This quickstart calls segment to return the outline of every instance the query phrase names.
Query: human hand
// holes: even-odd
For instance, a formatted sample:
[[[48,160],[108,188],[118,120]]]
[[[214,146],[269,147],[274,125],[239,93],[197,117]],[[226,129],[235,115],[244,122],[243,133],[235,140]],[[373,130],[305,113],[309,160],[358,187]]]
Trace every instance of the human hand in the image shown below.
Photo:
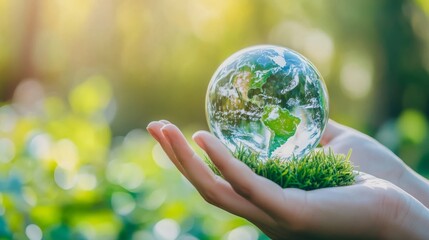
[[[328,188],[310,191],[305,191],[297,189],[283,189],[269,180],[254,174],[246,165],[234,158],[221,142],[214,136],[206,132],[199,132],[194,135],[194,139],[201,148],[205,151],[221,173],[224,178],[215,175],[190,147],[183,135],[177,127],[167,122],[153,122],[148,125],[148,131],[160,144],[171,160],[179,170],[196,188],[206,201],[231,213],[247,219],[254,224],[270,237],[274,239],[340,237],[355,238],[428,238],[426,231],[429,220],[429,211],[419,202],[401,189],[389,182],[363,173],[359,175],[355,185],[344,187]]]
[[[326,149],[330,148],[336,153],[347,154],[350,149],[352,149],[351,160],[356,167],[361,171],[386,180],[401,188],[416,198],[427,207],[429,207],[429,185],[428,181],[419,175],[406,165],[403,161],[387,148],[374,139],[360,132],[330,120],[322,137],[321,144]]]

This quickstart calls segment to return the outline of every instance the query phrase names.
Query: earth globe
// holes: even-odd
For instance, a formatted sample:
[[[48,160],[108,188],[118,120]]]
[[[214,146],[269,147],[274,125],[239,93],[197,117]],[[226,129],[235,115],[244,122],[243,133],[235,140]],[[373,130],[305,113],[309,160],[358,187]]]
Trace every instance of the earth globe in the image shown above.
[[[206,114],[210,130],[217,137],[233,152],[242,147],[258,154],[260,162],[270,158],[278,158],[284,160],[299,159],[316,147],[320,140],[328,120],[328,96],[326,87],[322,76],[310,61],[298,53],[285,47],[266,45],[261,45],[247,48],[237,52],[225,60],[215,72],[209,84],[206,96]]]

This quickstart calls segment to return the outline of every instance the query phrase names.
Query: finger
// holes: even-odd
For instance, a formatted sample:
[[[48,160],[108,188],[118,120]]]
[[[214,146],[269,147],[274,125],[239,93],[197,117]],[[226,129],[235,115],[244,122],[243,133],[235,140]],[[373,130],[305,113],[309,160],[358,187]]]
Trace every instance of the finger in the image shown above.
[[[345,131],[343,126],[340,124],[330,119],[329,120],[322,136],[320,143],[322,146],[326,145],[336,137],[340,135]]]
[[[187,178],[187,174],[183,167],[177,159],[171,147],[161,130],[161,128],[165,126],[166,124],[160,121],[156,122],[151,122],[147,127],[148,132],[157,140],[169,158],[180,172]]]
[[[210,158],[225,178],[231,185],[235,191],[250,201],[256,206],[264,211],[275,219],[283,219],[292,220],[293,216],[295,216],[296,210],[303,203],[302,194],[294,194],[298,191],[287,191],[294,193],[292,194],[285,195],[282,188],[268,179],[259,176],[254,173],[243,163],[234,158],[220,141],[212,135],[206,132],[199,132],[193,136],[198,145],[206,151]]]
[[[197,189],[206,201],[227,211],[234,214],[245,218],[256,223],[275,223],[272,219],[262,211],[234,191],[229,183],[215,175],[211,170],[195,153],[191,148],[183,135],[178,128],[171,124],[162,127],[162,131],[170,143],[173,150],[177,158],[188,174],[188,178],[190,181]]]

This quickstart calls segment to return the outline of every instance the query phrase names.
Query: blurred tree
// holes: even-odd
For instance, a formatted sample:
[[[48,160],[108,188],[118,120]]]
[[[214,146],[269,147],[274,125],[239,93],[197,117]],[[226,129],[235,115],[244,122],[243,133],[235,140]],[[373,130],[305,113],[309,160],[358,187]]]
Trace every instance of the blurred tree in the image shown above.
[[[374,103],[381,111],[377,111],[376,118],[376,125],[379,127],[383,123],[389,119],[396,118],[406,109],[415,109],[420,111],[426,115],[429,115],[429,97],[426,90],[429,89],[429,74],[423,63],[424,55],[422,39],[417,36],[416,31],[422,26],[415,25],[423,23],[413,23],[417,15],[421,15],[424,13],[410,0],[386,0],[381,4],[380,9],[383,12],[376,15],[375,22],[376,30],[379,34],[379,39],[378,46],[382,57],[377,65],[380,70],[380,81],[377,87],[377,95],[379,96]]]
[[[35,47],[39,26],[40,12],[42,1],[33,1],[29,2],[20,2],[17,7],[22,13],[20,14],[23,18],[18,27],[21,31],[17,34],[20,34],[17,52],[18,57],[16,67],[13,69],[15,70],[5,89],[2,99],[5,100],[10,100],[15,89],[19,84],[22,80],[26,79],[31,78],[37,79],[37,70],[34,63],[34,59],[33,55],[35,52]]]

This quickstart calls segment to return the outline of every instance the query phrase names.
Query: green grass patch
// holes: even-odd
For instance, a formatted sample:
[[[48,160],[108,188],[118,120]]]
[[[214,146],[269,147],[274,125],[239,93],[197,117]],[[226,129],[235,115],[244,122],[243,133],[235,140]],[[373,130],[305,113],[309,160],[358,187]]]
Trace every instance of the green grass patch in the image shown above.
[[[279,185],[283,188],[297,188],[305,190],[311,190],[323,188],[332,187],[352,185],[355,181],[355,176],[354,167],[349,160],[351,154],[351,150],[348,155],[336,154],[331,150],[327,152],[314,150],[300,159],[296,158],[289,160],[284,160],[277,158],[269,158],[264,162],[259,160],[259,155],[256,153],[244,148],[238,148],[233,154],[236,158],[246,164],[254,172],[259,175],[271,180]],[[216,174],[221,176],[221,174],[214,164],[206,157],[206,161],[209,166]]]

